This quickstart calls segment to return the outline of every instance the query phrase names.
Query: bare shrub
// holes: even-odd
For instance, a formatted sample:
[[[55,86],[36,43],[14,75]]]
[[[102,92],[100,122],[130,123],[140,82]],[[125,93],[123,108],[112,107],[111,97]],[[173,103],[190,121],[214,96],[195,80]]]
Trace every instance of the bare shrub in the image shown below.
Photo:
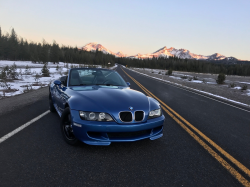
[[[31,70],[29,66],[27,65],[26,65],[24,73],[26,75],[31,75]]]
[[[241,88],[241,90],[247,90],[247,88],[248,88],[246,84],[244,84]]]
[[[35,82],[37,82],[38,83],[40,79],[40,76],[37,72],[34,78]]]
[[[7,90],[11,90],[11,86],[7,81],[6,79],[2,79],[0,83],[0,87],[2,87]]]
[[[193,80],[198,80],[198,78],[199,77],[195,76],[194,75]]]
[[[180,77],[183,79],[185,79],[189,78],[185,75]]]
[[[237,85],[235,83],[231,83],[227,86],[229,86],[229,88],[233,88]]]

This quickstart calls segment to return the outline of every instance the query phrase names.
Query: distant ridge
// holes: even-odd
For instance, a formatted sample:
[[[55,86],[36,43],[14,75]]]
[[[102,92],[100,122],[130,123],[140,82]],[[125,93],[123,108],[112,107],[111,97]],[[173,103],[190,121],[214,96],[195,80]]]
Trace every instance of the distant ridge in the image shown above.
[[[96,51],[97,49],[100,51],[101,51],[106,54],[111,54],[116,56],[117,57],[137,58],[138,59],[156,58],[163,57],[172,57],[174,56],[183,59],[190,59],[205,60],[209,60],[213,61],[214,60],[218,61],[223,60],[231,60],[237,61],[238,59],[234,57],[227,57],[218,53],[214,53],[214,54],[208,56],[200,55],[195,54],[186,49],[177,49],[172,47],[168,48],[165,46],[152,53],[145,54],[141,54],[139,53],[135,55],[131,56],[128,56],[123,53],[120,51],[116,53],[115,53],[110,50],[109,50],[100,44],[99,44],[95,42],[91,42],[80,48],[79,49],[87,51]]]

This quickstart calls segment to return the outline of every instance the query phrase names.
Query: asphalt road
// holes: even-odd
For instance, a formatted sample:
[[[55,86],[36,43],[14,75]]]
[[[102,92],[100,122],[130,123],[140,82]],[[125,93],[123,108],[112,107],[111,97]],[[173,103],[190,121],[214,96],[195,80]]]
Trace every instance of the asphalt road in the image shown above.
[[[48,114],[0,144],[0,186],[125,186],[243,186],[234,176],[177,123],[174,119],[164,112],[166,119],[164,125],[164,137],[154,141],[146,140],[130,143],[112,143],[109,147],[93,146],[82,144],[76,147],[72,147],[64,142],[59,127],[59,116],[53,113]],[[210,99],[140,75],[129,70],[124,70],[132,77],[179,114],[247,168],[250,168],[250,113],[239,109]],[[48,110],[48,96],[43,96],[37,101],[26,106],[21,109],[16,109],[0,115],[0,138],[15,129],[44,112]],[[250,181],[250,177],[222,154],[212,147],[219,155],[247,180]],[[118,67],[117,70],[126,81],[131,83],[131,89],[145,92]]]

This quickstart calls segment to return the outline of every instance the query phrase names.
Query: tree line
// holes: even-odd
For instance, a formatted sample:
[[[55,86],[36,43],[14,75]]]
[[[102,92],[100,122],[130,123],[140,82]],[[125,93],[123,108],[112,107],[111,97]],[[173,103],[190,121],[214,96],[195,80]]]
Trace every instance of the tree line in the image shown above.
[[[119,58],[118,58],[113,55],[109,54],[105,54],[100,51],[91,52],[82,50],[80,50],[76,47],[66,46],[62,45],[60,46],[54,41],[51,45],[44,40],[40,43],[33,42],[29,42],[21,37],[18,36],[13,28],[10,33],[2,34],[0,26],[0,60],[12,60],[31,61],[35,63],[41,63],[45,64],[48,62],[59,63],[57,62],[72,63],[82,64],[97,65],[108,66],[109,62],[111,67],[116,63],[131,67],[145,68],[158,69],[170,69],[178,71],[182,71],[204,73],[212,73],[216,74],[223,73],[229,75],[233,75],[250,76],[250,63],[241,63],[233,64],[217,63],[208,61],[191,59],[181,59],[176,57],[172,57],[164,58],[164,57],[148,59]]]
[[[144,68],[157,69],[162,69],[166,70],[171,69],[177,71],[195,72],[202,73],[211,73],[216,74],[223,73],[229,75],[233,75],[250,76],[250,63],[240,63],[240,61],[237,62],[237,64],[227,64],[202,60],[188,59],[181,59],[177,57],[167,57],[169,58],[159,57],[161,58],[143,59],[119,58],[115,58],[115,62],[130,67]]]
[[[113,66],[115,62],[115,55],[105,54],[100,51],[90,52],[78,49],[77,47],[65,46],[64,45],[60,46],[54,41],[51,45],[44,40],[40,43],[33,42],[29,42],[21,37],[17,35],[13,28],[10,33],[2,34],[1,27],[0,28],[0,60],[9,60],[18,61],[16,60],[25,61],[31,61],[35,63],[42,63],[44,64],[48,62],[59,63],[57,62],[72,63],[82,64],[97,65],[108,66],[108,63],[110,63],[110,66]]]

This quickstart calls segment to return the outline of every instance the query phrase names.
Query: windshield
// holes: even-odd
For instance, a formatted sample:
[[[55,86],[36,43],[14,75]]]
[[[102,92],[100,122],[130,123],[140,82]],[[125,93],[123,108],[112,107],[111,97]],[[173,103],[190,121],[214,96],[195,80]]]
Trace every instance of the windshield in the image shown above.
[[[81,68],[77,69],[72,69],[70,72],[69,86],[78,86],[93,85],[97,85],[116,86],[126,86],[127,88],[127,84],[126,83],[119,74],[115,71],[108,70],[104,69],[94,69],[84,68]]]

